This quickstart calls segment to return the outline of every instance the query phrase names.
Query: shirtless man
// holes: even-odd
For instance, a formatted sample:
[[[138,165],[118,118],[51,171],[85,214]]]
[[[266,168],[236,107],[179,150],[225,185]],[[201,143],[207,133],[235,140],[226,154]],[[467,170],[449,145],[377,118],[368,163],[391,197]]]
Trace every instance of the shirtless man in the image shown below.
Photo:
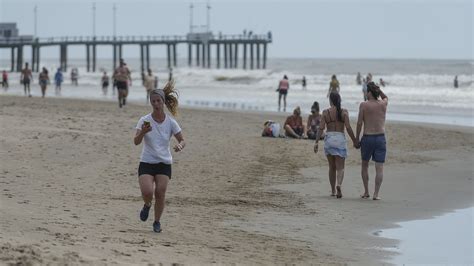
[[[130,81],[131,84],[131,74],[123,59],[120,59],[120,64],[118,68],[116,68],[112,78],[116,81],[116,83],[118,94],[119,107],[122,108],[122,106],[126,104],[126,98],[128,94],[128,82]]]
[[[385,161],[386,154],[385,123],[385,119],[388,102],[388,98],[384,93],[374,82],[367,83],[367,93],[368,101],[360,103],[358,118],[356,133],[356,139],[360,141],[359,144],[353,145],[357,148],[361,148],[362,165],[361,170],[361,174],[364,186],[364,194],[360,196],[363,198],[369,198],[368,181],[369,177],[368,172],[369,160],[372,159],[375,163],[376,174],[375,181],[375,188],[373,196],[373,200],[379,200],[379,191],[383,178],[383,165]],[[363,136],[361,140],[360,136],[362,125],[364,126]]]
[[[29,64],[27,63],[25,63],[25,68],[21,71],[21,75],[20,79],[22,83],[24,86],[24,90],[25,96],[27,96],[31,97],[30,88],[30,83],[32,79],[32,72],[30,68],[29,70]]]

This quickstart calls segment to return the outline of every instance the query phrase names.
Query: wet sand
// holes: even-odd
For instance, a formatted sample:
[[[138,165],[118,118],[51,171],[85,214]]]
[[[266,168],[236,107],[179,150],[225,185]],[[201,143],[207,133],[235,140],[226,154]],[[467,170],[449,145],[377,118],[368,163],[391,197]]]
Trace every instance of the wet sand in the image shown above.
[[[342,199],[330,198],[326,159],[322,153],[314,154],[310,140],[276,139],[260,137],[263,122],[268,119],[284,122],[284,117],[277,114],[189,109],[182,109],[178,118],[188,145],[182,153],[174,154],[173,176],[167,194],[167,206],[162,220],[163,232],[157,235],[151,231],[151,222],[139,222],[138,213],[142,205],[136,174],[141,147],[133,145],[134,128],[139,118],[150,111],[149,106],[132,104],[121,110],[115,103],[85,100],[27,98],[3,95],[0,99],[0,222],[0,263],[24,263],[123,264],[174,263],[197,264],[221,263],[258,264],[308,263],[337,264],[352,263],[357,264],[376,263],[392,254],[380,248],[397,245],[396,241],[380,238],[371,233],[405,220],[428,218],[450,210],[473,206],[473,128],[395,123],[387,123],[388,155],[380,201],[359,199],[362,188],[359,165],[359,151],[349,148]],[[371,164],[370,185],[372,194],[374,169]]]

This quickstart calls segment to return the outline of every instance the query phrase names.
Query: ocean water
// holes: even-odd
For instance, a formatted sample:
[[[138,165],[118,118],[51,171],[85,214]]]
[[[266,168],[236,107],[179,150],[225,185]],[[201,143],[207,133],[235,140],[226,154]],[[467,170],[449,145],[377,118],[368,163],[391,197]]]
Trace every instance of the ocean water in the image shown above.
[[[364,76],[371,72],[376,82],[381,78],[389,84],[382,88],[389,98],[388,120],[394,120],[474,126],[472,105],[474,98],[473,71],[473,60],[411,60],[367,59],[268,59],[267,69],[254,70],[232,69],[205,69],[197,67],[188,68],[186,59],[179,59],[177,68],[173,69],[173,76],[180,94],[181,105],[209,108],[239,109],[261,111],[277,111],[277,103],[278,95],[276,91],[278,81],[285,75],[289,76],[290,88],[287,99],[287,112],[291,112],[296,106],[301,106],[304,113],[308,113],[313,102],[318,101],[322,109],[326,108],[330,105],[326,96],[331,75],[335,74],[340,82],[342,102],[342,106],[348,109],[352,117],[356,116],[359,105],[363,98],[361,86],[355,83],[357,71]],[[108,96],[101,95],[100,84],[101,72],[91,73],[86,72],[85,60],[69,60],[69,68],[74,66],[79,68],[80,87],[71,87],[68,72],[66,76],[66,81],[63,87],[62,97],[86,98],[110,100],[115,100],[110,91]],[[130,59],[126,62],[132,70],[133,84],[130,91],[129,101],[145,102],[145,95],[140,78],[140,63],[138,59]],[[160,87],[168,78],[168,71],[165,58],[151,58],[152,71],[160,78]],[[10,77],[11,89],[4,93],[22,95],[18,73],[12,73]],[[111,59],[99,59],[97,70],[111,72],[112,64]],[[59,63],[57,59],[48,59],[40,62],[49,69],[52,76]],[[9,59],[0,59],[0,69],[9,69]],[[454,75],[458,75],[460,88],[453,88]],[[307,80],[307,90],[302,89],[301,80],[304,75]],[[40,94],[38,85],[33,87],[34,96]],[[50,86],[47,96],[54,96],[54,89]]]
[[[388,238],[400,240],[400,244],[396,247],[388,249],[399,254],[386,261],[398,265],[431,265],[435,264],[442,265],[474,265],[474,207],[465,209],[458,210],[431,219],[410,221],[398,223],[399,227],[382,231],[378,236]]]

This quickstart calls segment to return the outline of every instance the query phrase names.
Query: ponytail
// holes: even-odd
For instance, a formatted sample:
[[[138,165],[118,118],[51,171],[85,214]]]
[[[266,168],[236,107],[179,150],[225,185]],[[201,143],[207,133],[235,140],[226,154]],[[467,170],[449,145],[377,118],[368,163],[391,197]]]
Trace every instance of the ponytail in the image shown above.
[[[167,82],[163,89],[165,96],[165,104],[167,108],[171,113],[173,116],[177,116],[178,112],[178,93],[175,88],[175,83],[173,79],[171,79],[171,80]]]
[[[341,122],[343,122],[342,115],[341,102],[341,98],[339,94],[340,93],[335,92],[331,92],[330,97],[331,103],[336,107],[337,113],[337,120]]]

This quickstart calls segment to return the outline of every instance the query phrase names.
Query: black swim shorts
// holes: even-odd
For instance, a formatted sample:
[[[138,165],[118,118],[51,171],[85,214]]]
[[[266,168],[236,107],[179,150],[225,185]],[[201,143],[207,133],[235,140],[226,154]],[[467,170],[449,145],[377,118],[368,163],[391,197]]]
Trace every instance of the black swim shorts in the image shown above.
[[[126,90],[128,89],[128,85],[127,81],[116,81],[116,86],[118,90]]]
[[[151,164],[143,162],[140,162],[138,170],[138,176],[145,175],[145,174],[154,176],[157,175],[165,175],[169,177],[171,180],[172,169],[170,164],[161,163],[155,164]]]

